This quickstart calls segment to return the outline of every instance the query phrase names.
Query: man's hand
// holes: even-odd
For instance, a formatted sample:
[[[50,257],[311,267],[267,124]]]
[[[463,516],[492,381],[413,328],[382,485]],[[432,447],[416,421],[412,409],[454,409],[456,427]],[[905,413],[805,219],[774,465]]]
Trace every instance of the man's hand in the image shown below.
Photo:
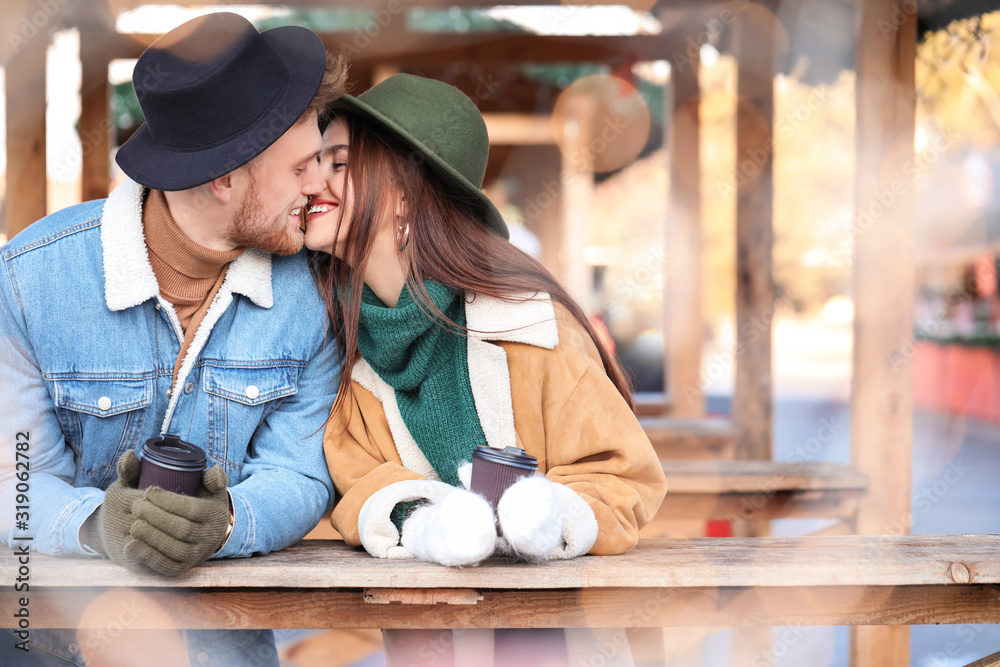
[[[164,575],[176,576],[206,560],[219,549],[229,521],[228,496],[226,490],[227,477],[221,467],[216,466],[204,473],[195,498],[152,487],[141,491],[137,488],[141,462],[130,449],[120,457],[117,465],[119,476],[108,489],[88,531],[90,537],[88,541],[93,548],[116,563],[136,572],[147,573],[151,570]]]
[[[229,511],[226,474],[220,466],[215,466],[204,473],[195,498],[170,492],[157,487],[148,488],[132,507],[134,521],[130,533],[133,539],[124,547],[125,558],[161,574],[176,576],[205,561],[220,548],[229,520]]]
[[[91,547],[114,562],[134,571],[143,571],[136,564],[128,561],[124,555],[125,547],[132,539],[130,534],[131,526],[134,520],[132,513],[133,504],[142,497],[143,492],[137,489],[141,462],[131,449],[120,456],[117,463],[118,477],[106,491],[104,500],[94,515],[93,522],[89,529],[89,536],[87,540]]]

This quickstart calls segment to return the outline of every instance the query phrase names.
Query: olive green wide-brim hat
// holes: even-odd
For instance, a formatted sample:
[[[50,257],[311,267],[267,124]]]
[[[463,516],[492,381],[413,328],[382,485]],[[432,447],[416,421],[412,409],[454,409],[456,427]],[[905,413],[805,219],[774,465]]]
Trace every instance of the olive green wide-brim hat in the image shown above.
[[[500,213],[481,189],[488,159],[489,141],[486,125],[475,103],[457,88],[443,82],[407,74],[397,74],[385,80],[357,97],[343,95],[334,106],[375,121],[415,151],[409,158],[415,163],[424,162],[441,177],[451,195],[470,204],[481,221],[505,239],[509,239],[508,229]]]

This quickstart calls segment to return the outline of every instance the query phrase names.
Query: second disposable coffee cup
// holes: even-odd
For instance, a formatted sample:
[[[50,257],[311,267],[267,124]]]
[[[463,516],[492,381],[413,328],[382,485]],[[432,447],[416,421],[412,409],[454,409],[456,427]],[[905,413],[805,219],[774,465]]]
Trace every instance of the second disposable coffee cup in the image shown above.
[[[471,482],[471,490],[485,497],[495,510],[504,491],[521,478],[531,476],[538,468],[537,459],[516,447],[507,447],[503,450],[480,446],[473,451],[473,464]]]
[[[141,468],[138,488],[141,490],[151,486],[156,486],[172,492],[194,497],[207,464],[206,454],[200,447],[184,441],[175,435],[167,434],[146,440],[141,450]]]

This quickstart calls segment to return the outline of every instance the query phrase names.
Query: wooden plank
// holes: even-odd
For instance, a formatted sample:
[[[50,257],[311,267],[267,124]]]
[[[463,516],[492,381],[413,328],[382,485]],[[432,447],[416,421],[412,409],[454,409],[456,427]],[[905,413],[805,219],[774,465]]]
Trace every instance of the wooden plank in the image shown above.
[[[5,233],[9,239],[35,221],[45,216],[47,211],[46,130],[45,112],[46,106],[46,51],[50,42],[48,30],[40,30],[21,44],[6,66],[6,131],[7,153],[5,218]]]
[[[671,411],[673,407],[673,401],[671,396],[664,392],[635,392],[633,395],[634,407],[636,415],[642,417],[646,416],[651,417],[662,417],[668,415]]]
[[[338,541],[308,540],[280,552],[246,559],[214,560],[175,579],[134,573],[105,560],[59,558],[30,554],[31,587],[169,587],[404,588],[539,589],[613,587],[643,587],[848,586],[897,586],[965,583],[1000,584],[1000,535],[926,536],[867,536],[661,540],[645,540],[629,553],[613,556],[583,556],[576,559],[535,564],[513,563],[497,556],[474,568],[449,568],[423,562],[373,559],[361,549],[354,549]],[[18,565],[12,551],[0,554],[0,580],[15,581]]]
[[[327,49],[344,52],[349,58],[353,66],[373,68],[385,62],[405,63],[407,67],[453,66],[457,64],[546,63],[601,63],[613,65],[624,62],[664,60],[687,48],[686,42],[655,35],[611,36],[558,36],[521,33],[408,33],[402,23],[392,22],[369,38],[356,32],[328,32],[318,33]],[[153,33],[130,33],[116,35],[113,46],[116,58],[137,58],[145,48],[161,35]]]
[[[704,416],[704,400],[700,380],[700,368],[703,336],[701,298],[701,227],[700,95],[698,80],[700,60],[686,48],[683,52],[693,57],[672,68],[669,84],[665,88],[665,108],[664,130],[668,140],[668,170],[670,175],[668,215],[665,221],[665,255],[668,259],[664,273],[663,333],[664,337],[664,374],[667,393],[673,398],[672,415],[682,418],[692,419]]]
[[[488,8],[496,5],[498,0],[421,0],[420,6],[427,8]],[[330,9],[330,0],[281,0],[277,2],[259,3],[301,9]],[[116,12],[122,12],[149,4],[173,4],[168,0],[152,3],[147,0],[110,0]],[[648,11],[651,4],[650,0],[616,0],[615,4]],[[524,6],[551,5],[551,0],[504,0],[503,5]],[[181,3],[172,3],[195,7],[217,6],[217,0],[185,0]],[[606,5],[608,0],[584,0],[575,2],[573,6],[584,7],[591,5]],[[366,6],[376,9],[387,6],[385,2],[373,3],[368,2]],[[360,1],[353,4],[359,8],[365,7],[366,3]],[[248,0],[246,4],[257,4]]]
[[[310,589],[295,590],[251,589],[224,590],[125,588],[107,590],[91,587],[59,589],[33,588],[30,602],[31,628],[53,627],[108,628],[108,619],[127,619],[127,629],[216,628],[392,628],[645,627],[875,625],[901,625],[943,623],[1000,623],[1000,590],[995,586],[938,586],[885,586],[649,589],[615,588],[530,591],[486,591],[476,605],[416,604],[365,604],[360,590]],[[0,592],[3,609],[18,609],[16,595],[9,587]]]
[[[777,34],[777,20],[769,11],[741,11],[734,27],[734,52],[738,64],[737,87],[736,158],[737,180],[736,231],[737,236],[736,283],[736,324],[737,340],[735,381],[732,414],[740,433],[737,443],[737,459],[770,459],[772,455],[772,324],[775,302],[771,255],[773,243],[772,214],[773,186],[772,171],[773,139],[773,110],[774,44]]]
[[[640,417],[639,420],[658,455],[661,460],[728,460],[734,458],[737,431],[729,420],[721,419],[703,419],[689,420],[660,417]]]
[[[967,665],[966,667],[1000,667],[1000,652],[997,652]]]
[[[681,461],[661,460],[667,479],[669,493],[716,494],[728,493],[765,494],[779,491],[838,490],[864,492],[868,486],[868,477],[851,466],[823,462],[747,461]]]
[[[913,337],[915,282],[914,238],[915,196],[905,169],[913,158],[915,127],[915,101],[916,13],[900,12],[896,0],[863,0],[857,4],[856,85],[856,139],[855,211],[860,211],[851,230],[853,243],[854,335],[851,404],[851,461],[871,478],[870,494],[861,503],[856,530],[864,534],[907,533],[911,529],[912,405],[912,358],[903,352]],[[852,667],[902,667],[910,663],[909,634],[907,628],[865,628],[852,631],[851,660]],[[883,25],[894,26],[888,35],[878,27]],[[889,192],[892,202],[879,201]]]
[[[852,520],[856,515],[863,492],[826,491],[726,494],[716,494],[672,492],[668,488],[668,493],[655,517],[644,530],[643,534],[650,537],[672,535],[665,524],[679,520],[726,520],[735,524],[750,521],[766,521],[789,518],[822,518]]]
[[[551,116],[547,115],[511,113],[483,113],[483,118],[486,123],[491,145],[552,145],[555,141]]]

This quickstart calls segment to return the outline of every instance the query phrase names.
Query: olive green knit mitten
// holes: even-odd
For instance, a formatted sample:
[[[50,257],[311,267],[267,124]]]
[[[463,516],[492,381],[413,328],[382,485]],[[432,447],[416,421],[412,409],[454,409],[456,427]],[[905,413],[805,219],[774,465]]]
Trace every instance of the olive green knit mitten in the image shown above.
[[[170,492],[157,487],[150,487],[132,507],[134,518],[130,533],[134,539],[124,547],[124,557],[163,575],[176,576],[205,561],[220,548],[229,520],[229,504],[227,490],[227,476],[219,465],[204,472],[195,497]]]
[[[125,546],[132,540],[130,531],[133,521],[132,508],[135,501],[141,498],[144,492],[137,489],[141,463],[133,451],[128,449],[117,461],[118,477],[105,492],[105,497],[95,514],[89,542],[94,549],[118,564],[135,571],[144,571],[124,557]]]

